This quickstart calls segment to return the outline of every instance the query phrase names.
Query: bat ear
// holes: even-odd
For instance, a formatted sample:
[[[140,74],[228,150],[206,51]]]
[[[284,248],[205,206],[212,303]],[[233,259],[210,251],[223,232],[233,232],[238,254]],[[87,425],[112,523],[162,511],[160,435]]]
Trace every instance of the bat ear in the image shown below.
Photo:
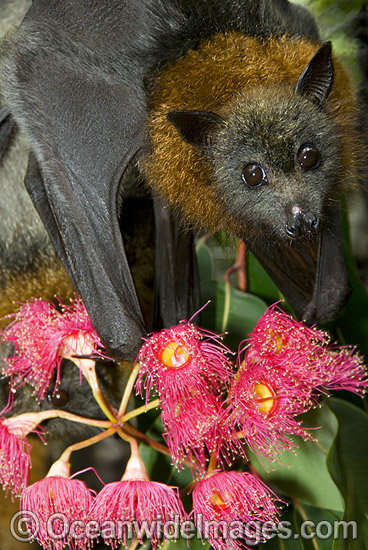
[[[330,92],[333,82],[334,72],[331,55],[331,42],[328,41],[323,44],[309,62],[303,71],[298,80],[295,91],[296,93],[307,97],[317,104],[322,104],[327,98]]]
[[[186,111],[172,110],[167,113],[167,119],[174,125],[182,139],[186,142],[197,147],[205,147],[211,145],[213,133],[221,126],[224,121],[222,117],[214,113],[207,111]]]

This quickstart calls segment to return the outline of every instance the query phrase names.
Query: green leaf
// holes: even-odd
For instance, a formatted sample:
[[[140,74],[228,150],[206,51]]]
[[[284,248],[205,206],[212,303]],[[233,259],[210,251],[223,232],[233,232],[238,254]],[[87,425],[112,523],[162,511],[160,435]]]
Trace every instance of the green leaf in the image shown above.
[[[190,539],[188,544],[186,539],[181,537],[176,541],[171,541],[166,544],[164,550],[208,550],[210,547],[209,543],[204,542],[195,535],[191,540]]]
[[[336,540],[334,548],[338,550],[366,550],[368,546],[368,483],[367,468],[368,446],[368,416],[365,412],[351,404],[338,399],[331,399],[329,406],[338,419],[339,429],[334,444],[329,453],[327,463],[329,470],[345,501],[345,511],[343,520],[347,522],[353,521],[357,522],[359,540]]]
[[[348,270],[350,283],[352,287],[352,294],[337,322],[337,326],[338,335],[342,343],[357,345],[359,349],[360,353],[364,354],[368,361],[368,293],[358,274],[358,270],[356,261],[352,254],[349,239],[349,230],[347,217],[344,211],[342,218],[342,225],[344,236],[344,251],[346,263]]]
[[[196,250],[199,267],[200,282],[208,280],[224,280],[224,273],[235,263],[235,248],[232,246],[220,246],[218,242],[213,238],[201,237],[203,238],[198,239],[196,245]]]
[[[279,533],[266,543],[261,546],[262,550],[304,550],[303,544],[300,538],[294,510],[292,506],[284,507],[281,519],[279,523]]]
[[[227,331],[229,333],[225,341],[231,348],[236,349],[240,342],[245,339],[247,335],[254,327],[258,320],[264,313],[267,307],[266,303],[259,298],[250,294],[242,292],[234,288],[222,281],[209,281],[201,285],[201,299],[203,303],[208,300],[214,300],[201,312],[201,325],[221,333]]]
[[[301,506],[298,502],[293,505],[290,505],[284,509],[280,520],[281,530],[273,539],[262,546],[262,550],[332,550],[335,521],[339,521],[341,515],[331,511],[305,505]]]
[[[365,288],[362,282],[353,268],[351,263],[348,262],[349,270],[349,276],[353,289],[352,294],[341,316],[338,320],[338,328],[343,338],[344,342],[354,345],[358,345],[360,353],[364,354],[368,360],[368,296]]]
[[[299,534],[302,540],[304,550],[332,550],[334,541],[335,525],[341,518],[341,514],[329,510],[325,510],[305,505],[301,506],[300,503],[294,503],[294,514],[298,529]]]
[[[273,470],[266,472],[255,455],[251,453],[251,462],[260,474],[264,478],[289,498],[295,498],[302,502],[319,508],[328,509],[341,513],[343,512],[343,504],[340,494],[327,469],[326,460],[327,454],[335,438],[338,427],[335,416],[331,412],[326,405],[311,411],[303,416],[303,426],[314,428],[322,427],[312,432],[314,437],[318,439],[318,442],[304,441],[300,438],[294,438],[298,448],[295,455],[290,452],[283,452],[279,459],[279,464],[273,464]]]
[[[210,248],[207,244],[203,243],[199,243],[197,250],[196,248],[198,265],[199,275],[200,281],[205,281],[213,279],[214,265],[214,260],[212,252]]]
[[[252,253],[248,251],[247,256],[248,293],[254,294],[265,300],[269,304],[282,299],[282,295],[275,284],[261,265]]]
[[[140,451],[141,457],[145,464],[150,479],[159,482],[182,488],[191,483],[193,479],[189,468],[185,467],[180,471],[179,471],[172,465],[170,457],[161,453],[150,447],[144,444],[140,444]],[[164,431],[164,427],[161,418],[159,414],[146,433],[147,436],[157,441],[162,441],[162,437],[161,435]]]

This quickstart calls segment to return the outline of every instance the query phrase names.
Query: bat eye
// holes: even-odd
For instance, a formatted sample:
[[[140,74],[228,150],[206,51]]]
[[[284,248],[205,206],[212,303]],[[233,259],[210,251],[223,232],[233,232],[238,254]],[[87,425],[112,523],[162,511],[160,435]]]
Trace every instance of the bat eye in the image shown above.
[[[300,165],[304,170],[315,168],[319,164],[320,158],[320,154],[317,148],[312,144],[303,144],[299,149],[297,154]]]
[[[250,163],[243,168],[242,174],[242,178],[245,184],[251,187],[258,187],[263,184],[267,183],[267,177],[265,172],[263,168],[258,164],[254,163]]]
[[[67,404],[69,400],[69,396],[68,392],[60,388],[54,392],[50,392],[47,396],[48,402],[57,408],[61,408]]]

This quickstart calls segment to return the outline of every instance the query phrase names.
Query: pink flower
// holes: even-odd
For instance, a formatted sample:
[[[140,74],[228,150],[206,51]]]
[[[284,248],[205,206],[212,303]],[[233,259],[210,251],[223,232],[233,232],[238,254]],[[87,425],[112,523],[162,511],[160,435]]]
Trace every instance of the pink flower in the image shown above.
[[[33,512],[37,521],[31,520],[28,512],[23,513],[28,522],[28,529],[30,541],[34,539],[47,550],[62,550],[67,543],[71,549],[83,550],[89,546],[89,541],[84,532],[85,526],[89,520],[89,511],[93,501],[93,497],[90,491],[82,481],[69,478],[69,469],[65,463],[57,461],[50,470],[47,477],[27,487],[22,496],[20,510]],[[73,522],[83,522],[79,524]]]
[[[194,392],[200,394],[210,391],[217,394],[233,376],[231,363],[225,355],[231,351],[221,343],[220,336],[195,327],[192,323],[183,321],[178,325],[152,334],[142,347],[137,358],[140,365],[139,375],[136,384],[136,388],[142,395],[146,390],[146,401],[153,389],[158,392],[160,399],[162,403],[177,401],[185,397],[191,396]]]
[[[236,433],[230,429],[230,425],[224,422],[221,401],[209,392],[198,395],[194,394],[190,397],[183,397],[176,402],[166,403],[162,406],[162,419],[165,429],[164,437],[169,449],[172,461],[179,469],[185,457],[191,463],[194,470],[200,473],[204,472],[207,453],[215,453],[218,460],[222,463],[222,456],[221,452],[224,440],[228,441],[227,450],[234,454],[236,444],[231,445],[236,439]]]
[[[14,416],[0,418],[0,480],[7,493],[10,490],[12,497],[19,496],[27,485],[31,463],[30,454],[31,446],[26,438],[28,434],[35,433],[41,437],[42,430],[38,427],[41,422],[47,418],[47,412],[29,412]],[[4,414],[9,412],[10,408],[8,405],[0,414]]]
[[[16,417],[7,419],[3,418],[0,421],[0,480],[6,493],[10,492],[13,499],[16,496],[20,496],[28,482],[31,460],[30,455],[31,445],[26,439],[25,434],[20,425],[15,421]]]
[[[368,379],[366,370],[361,357],[351,348],[346,347],[335,350],[331,349],[324,359],[323,364],[322,374],[320,382],[324,389],[329,390],[342,390],[349,391],[358,395],[363,396],[366,392],[368,388]]]
[[[230,387],[225,415],[232,429],[239,431],[246,444],[260,457],[274,461],[283,450],[293,450],[296,446],[289,436],[299,436],[305,439],[313,439],[297,417],[316,405],[319,395],[333,389],[344,389],[363,395],[368,386],[368,381],[362,360],[352,349],[331,346],[327,334],[298,322],[273,306],[261,317],[248,340],[248,345],[239,352],[237,360],[238,370]],[[224,441],[225,450],[228,442]]]
[[[186,517],[177,489],[161,483],[149,481],[143,464],[138,457],[132,457],[128,463],[126,471],[121,481],[107,484],[97,495],[90,515],[101,526],[101,534],[105,542],[115,548],[120,544],[128,547],[127,537],[135,536],[142,545],[145,537],[149,538],[154,549],[164,542],[163,526],[168,521],[178,523]],[[126,522],[124,527],[120,522]]]
[[[306,326],[302,323],[296,321],[290,316],[279,310],[272,305],[260,319],[249,337],[246,355],[246,361],[251,364],[259,364],[266,360],[277,370],[287,372],[289,377],[303,385],[307,394],[313,387],[315,396],[328,390],[344,390],[351,391],[359,395],[364,395],[368,387],[368,377],[361,357],[352,348],[329,345],[329,337],[327,333]],[[238,359],[238,364],[242,361]]]
[[[246,444],[259,456],[263,456],[270,460],[276,459],[282,450],[293,450],[296,446],[288,436],[295,435],[300,436],[304,439],[312,439],[307,430],[302,427],[300,420],[296,420],[297,416],[310,409],[313,403],[311,390],[300,384],[284,370],[275,368],[272,362],[264,360],[261,364],[253,364],[249,362],[243,362],[234,381],[230,386],[226,412],[230,424],[234,430],[240,432]]]
[[[80,299],[76,299],[70,306],[63,306],[63,313],[58,312],[53,303],[37,299],[21,305],[18,312],[9,316],[14,318],[13,322],[8,326],[2,334],[3,339],[15,343],[15,355],[6,359],[7,365],[5,369],[6,375],[13,377],[12,383],[15,387],[27,381],[34,386],[40,400],[43,398],[51,381],[52,375],[56,371],[57,383],[60,377],[60,367],[63,357],[73,358],[73,354],[78,354],[82,349],[89,354],[101,355],[97,348],[102,346],[99,338],[93,328],[84,305]]]
[[[291,316],[278,309],[277,305],[271,305],[260,318],[250,335],[248,342],[251,347],[252,354],[259,359],[277,357],[280,363],[286,363],[293,360],[297,361],[310,353],[322,348],[331,341],[328,333],[306,325],[293,319]]]
[[[279,512],[278,508],[275,503],[276,497],[259,479],[248,473],[242,473],[231,471],[215,473],[196,483],[193,489],[193,509],[194,521],[202,533],[202,537],[207,540],[215,550],[220,550],[248,548],[245,544],[253,544],[263,542],[267,539],[267,529],[262,529],[264,522],[272,522],[276,524]]]

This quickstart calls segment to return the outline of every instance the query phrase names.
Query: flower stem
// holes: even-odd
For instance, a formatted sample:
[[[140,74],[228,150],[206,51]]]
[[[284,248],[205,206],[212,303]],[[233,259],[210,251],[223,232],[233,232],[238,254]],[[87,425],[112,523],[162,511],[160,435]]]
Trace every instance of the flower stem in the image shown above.
[[[66,461],[64,462],[69,462],[70,456],[72,452],[91,446],[109,437],[116,432],[116,427],[114,426],[92,437],[82,441],[74,444],[66,448],[62,454],[59,460]]]
[[[152,439],[129,424],[125,424],[123,433],[126,435],[128,434],[144,443],[149,446],[165,455],[170,456],[169,450],[168,450],[167,446],[160,443]]]
[[[217,463],[217,459],[215,453],[212,453],[210,459],[207,471],[210,472],[216,470],[218,465]]]
[[[223,312],[221,324],[221,331],[223,334],[226,330],[226,328],[228,323],[230,311],[231,295],[231,285],[229,281],[225,281],[225,295]]]
[[[117,434],[125,441],[130,444],[131,450],[131,454],[137,456],[139,456],[139,452],[138,443],[135,437],[127,434],[120,426],[117,426],[116,431]]]
[[[225,281],[231,284],[230,279],[230,275],[235,272],[237,273],[237,288],[245,293],[247,290],[247,285],[246,262],[246,247],[245,242],[238,238],[237,249],[237,254],[235,262],[225,273]]]
[[[310,518],[308,516],[304,508],[298,499],[294,498],[291,499],[294,505],[298,510],[304,522],[308,522]],[[307,525],[311,536],[312,544],[315,550],[319,550],[319,546],[315,536],[315,534],[309,522]],[[314,534],[314,536],[311,535]]]
[[[136,549],[140,543],[139,543],[138,539],[134,538],[132,541],[132,542],[129,547],[128,550],[136,550]]]
[[[119,435],[125,440],[131,444],[131,439],[129,436],[140,441],[161,453],[171,457],[168,447],[152,439],[129,424],[124,424],[124,428],[117,428],[116,430]],[[192,468],[193,464],[185,458],[183,462],[188,468]]]
[[[131,445],[131,454],[130,458],[127,463],[125,471],[121,479],[122,481],[135,480],[142,480],[149,481],[149,477],[144,463],[140,455],[138,443],[136,439],[132,438]]]
[[[125,413],[135,382],[138,375],[139,369],[139,363],[136,363],[134,366],[130,375],[123,394],[118,413],[118,418],[121,418]]]
[[[68,346],[65,350],[63,357],[72,361],[76,364],[86,379],[92,390],[95,399],[99,406],[106,416],[111,422],[116,424],[118,422],[115,411],[104,395],[103,395],[99,386],[95,367],[96,361],[87,356],[93,354],[94,350],[93,346],[91,342],[82,337],[69,338]]]
[[[4,424],[10,427],[13,433],[18,434],[23,437],[26,437],[29,433],[34,432],[41,423],[47,420],[55,418],[61,418],[72,421],[98,427],[107,428],[111,427],[111,422],[85,418],[68,412],[55,409],[48,410],[37,412],[29,412],[3,419]]]
[[[248,463],[248,466],[251,473],[253,475],[259,479],[260,479],[259,473],[258,472],[255,468],[252,463]]]
[[[120,416],[120,421],[122,424],[130,420],[130,419],[140,415],[146,412],[155,408],[159,407],[160,401],[159,399],[155,399],[149,403],[131,411],[131,412],[127,413],[121,417]]]
[[[99,386],[95,368],[95,361],[88,359],[80,359],[80,367],[82,372],[91,388],[94,397],[97,403],[106,416],[113,424],[117,424],[118,421],[116,417],[116,413],[109,402],[103,394]]]
[[[105,420],[91,419],[70,413],[69,412],[56,409],[49,410],[37,413],[41,419],[40,422],[50,419],[55,418],[61,418],[66,420],[96,427],[107,428],[111,427],[111,422]]]
[[[152,439],[129,424],[124,424],[124,433],[127,434],[132,435],[133,437],[161,453],[166,455],[170,457],[171,456],[169,450],[166,445],[164,445]],[[193,467],[192,463],[185,458],[182,463],[189,468]]]

